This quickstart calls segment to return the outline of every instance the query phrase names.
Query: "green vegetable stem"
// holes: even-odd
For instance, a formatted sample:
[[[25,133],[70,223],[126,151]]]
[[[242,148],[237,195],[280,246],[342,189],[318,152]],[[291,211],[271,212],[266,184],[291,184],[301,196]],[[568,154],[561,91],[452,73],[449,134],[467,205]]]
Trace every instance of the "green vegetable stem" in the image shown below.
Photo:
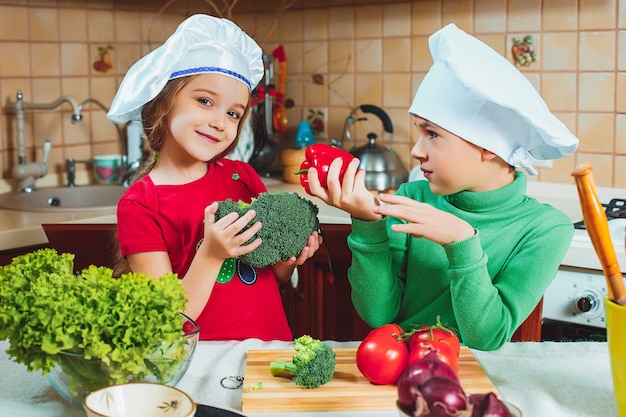
[[[330,346],[308,335],[304,335],[294,340],[294,348],[296,352],[291,361],[275,361],[270,364],[270,373],[275,377],[292,378],[296,385],[302,386],[308,388],[317,388],[331,381],[334,376],[336,361],[336,355]]]

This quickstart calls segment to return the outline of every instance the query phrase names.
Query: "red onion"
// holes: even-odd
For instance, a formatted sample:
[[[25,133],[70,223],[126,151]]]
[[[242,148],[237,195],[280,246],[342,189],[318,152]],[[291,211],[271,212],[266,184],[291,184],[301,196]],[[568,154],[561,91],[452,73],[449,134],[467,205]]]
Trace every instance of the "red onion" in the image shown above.
[[[472,394],[469,399],[471,404],[473,405],[473,411],[471,417],[510,417],[510,413],[506,405],[492,392],[485,394]]]
[[[402,408],[412,410],[415,406],[415,398],[418,392],[427,381],[436,376],[449,378],[458,384],[460,382],[458,376],[452,368],[447,364],[438,359],[435,352],[431,352],[423,359],[408,366],[400,375],[397,383],[398,395],[398,403]]]
[[[421,389],[421,393],[427,405],[429,412],[423,417],[438,417],[461,416],[463,411],[467,409],[469,401],[462,388],[457,382],[449,378],[435,376],[425,383]]]

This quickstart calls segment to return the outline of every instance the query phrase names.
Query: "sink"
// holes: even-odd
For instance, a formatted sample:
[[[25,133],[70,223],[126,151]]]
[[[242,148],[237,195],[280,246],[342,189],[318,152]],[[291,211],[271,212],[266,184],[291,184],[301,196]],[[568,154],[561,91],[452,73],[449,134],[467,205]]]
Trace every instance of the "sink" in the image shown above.
[[[119,199],[127,189],[120,185],[85,185],[87,186],[41,188],[29,193],[23,192],[11,192],[0,195],[0,209],[6,209],[24,211],[64,212],[73,211],[100,211],[116,209]]]

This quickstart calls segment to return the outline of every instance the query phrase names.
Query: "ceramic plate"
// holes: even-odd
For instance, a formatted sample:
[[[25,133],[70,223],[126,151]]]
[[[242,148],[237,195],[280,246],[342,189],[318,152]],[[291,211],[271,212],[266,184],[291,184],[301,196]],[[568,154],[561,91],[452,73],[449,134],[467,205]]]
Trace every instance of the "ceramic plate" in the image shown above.
[[[197,404],[197,409],[194,417],[243,417],[243,415],[232,411],[227,410],[206,405]]]

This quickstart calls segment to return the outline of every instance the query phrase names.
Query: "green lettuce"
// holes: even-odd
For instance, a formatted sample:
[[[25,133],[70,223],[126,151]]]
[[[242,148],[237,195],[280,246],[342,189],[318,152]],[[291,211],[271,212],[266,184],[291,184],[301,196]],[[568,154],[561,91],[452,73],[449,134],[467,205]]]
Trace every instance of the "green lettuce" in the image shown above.
[[[74,254],[60,254],[52,249],[43,249],[14,258],[11,264],[0,268],[0,340],[9,340],[7,352],[12,359],[27,366],[28,371],[39,370],[45,375],[58,363],[69,376],[75,386],[90,390],[103,386],[121,383],[131,379],[140,380],[151,374],[160,382],[167,382],[175,375],[187,355],[186,348],[187,340],[182,331],[184,318],[181,314],[187,303],[186,292],[176,274],[170,273],[156,279],[142,274],[130,273],[114,279],[111,268],[90,266],[77,275],[73,273]]]

